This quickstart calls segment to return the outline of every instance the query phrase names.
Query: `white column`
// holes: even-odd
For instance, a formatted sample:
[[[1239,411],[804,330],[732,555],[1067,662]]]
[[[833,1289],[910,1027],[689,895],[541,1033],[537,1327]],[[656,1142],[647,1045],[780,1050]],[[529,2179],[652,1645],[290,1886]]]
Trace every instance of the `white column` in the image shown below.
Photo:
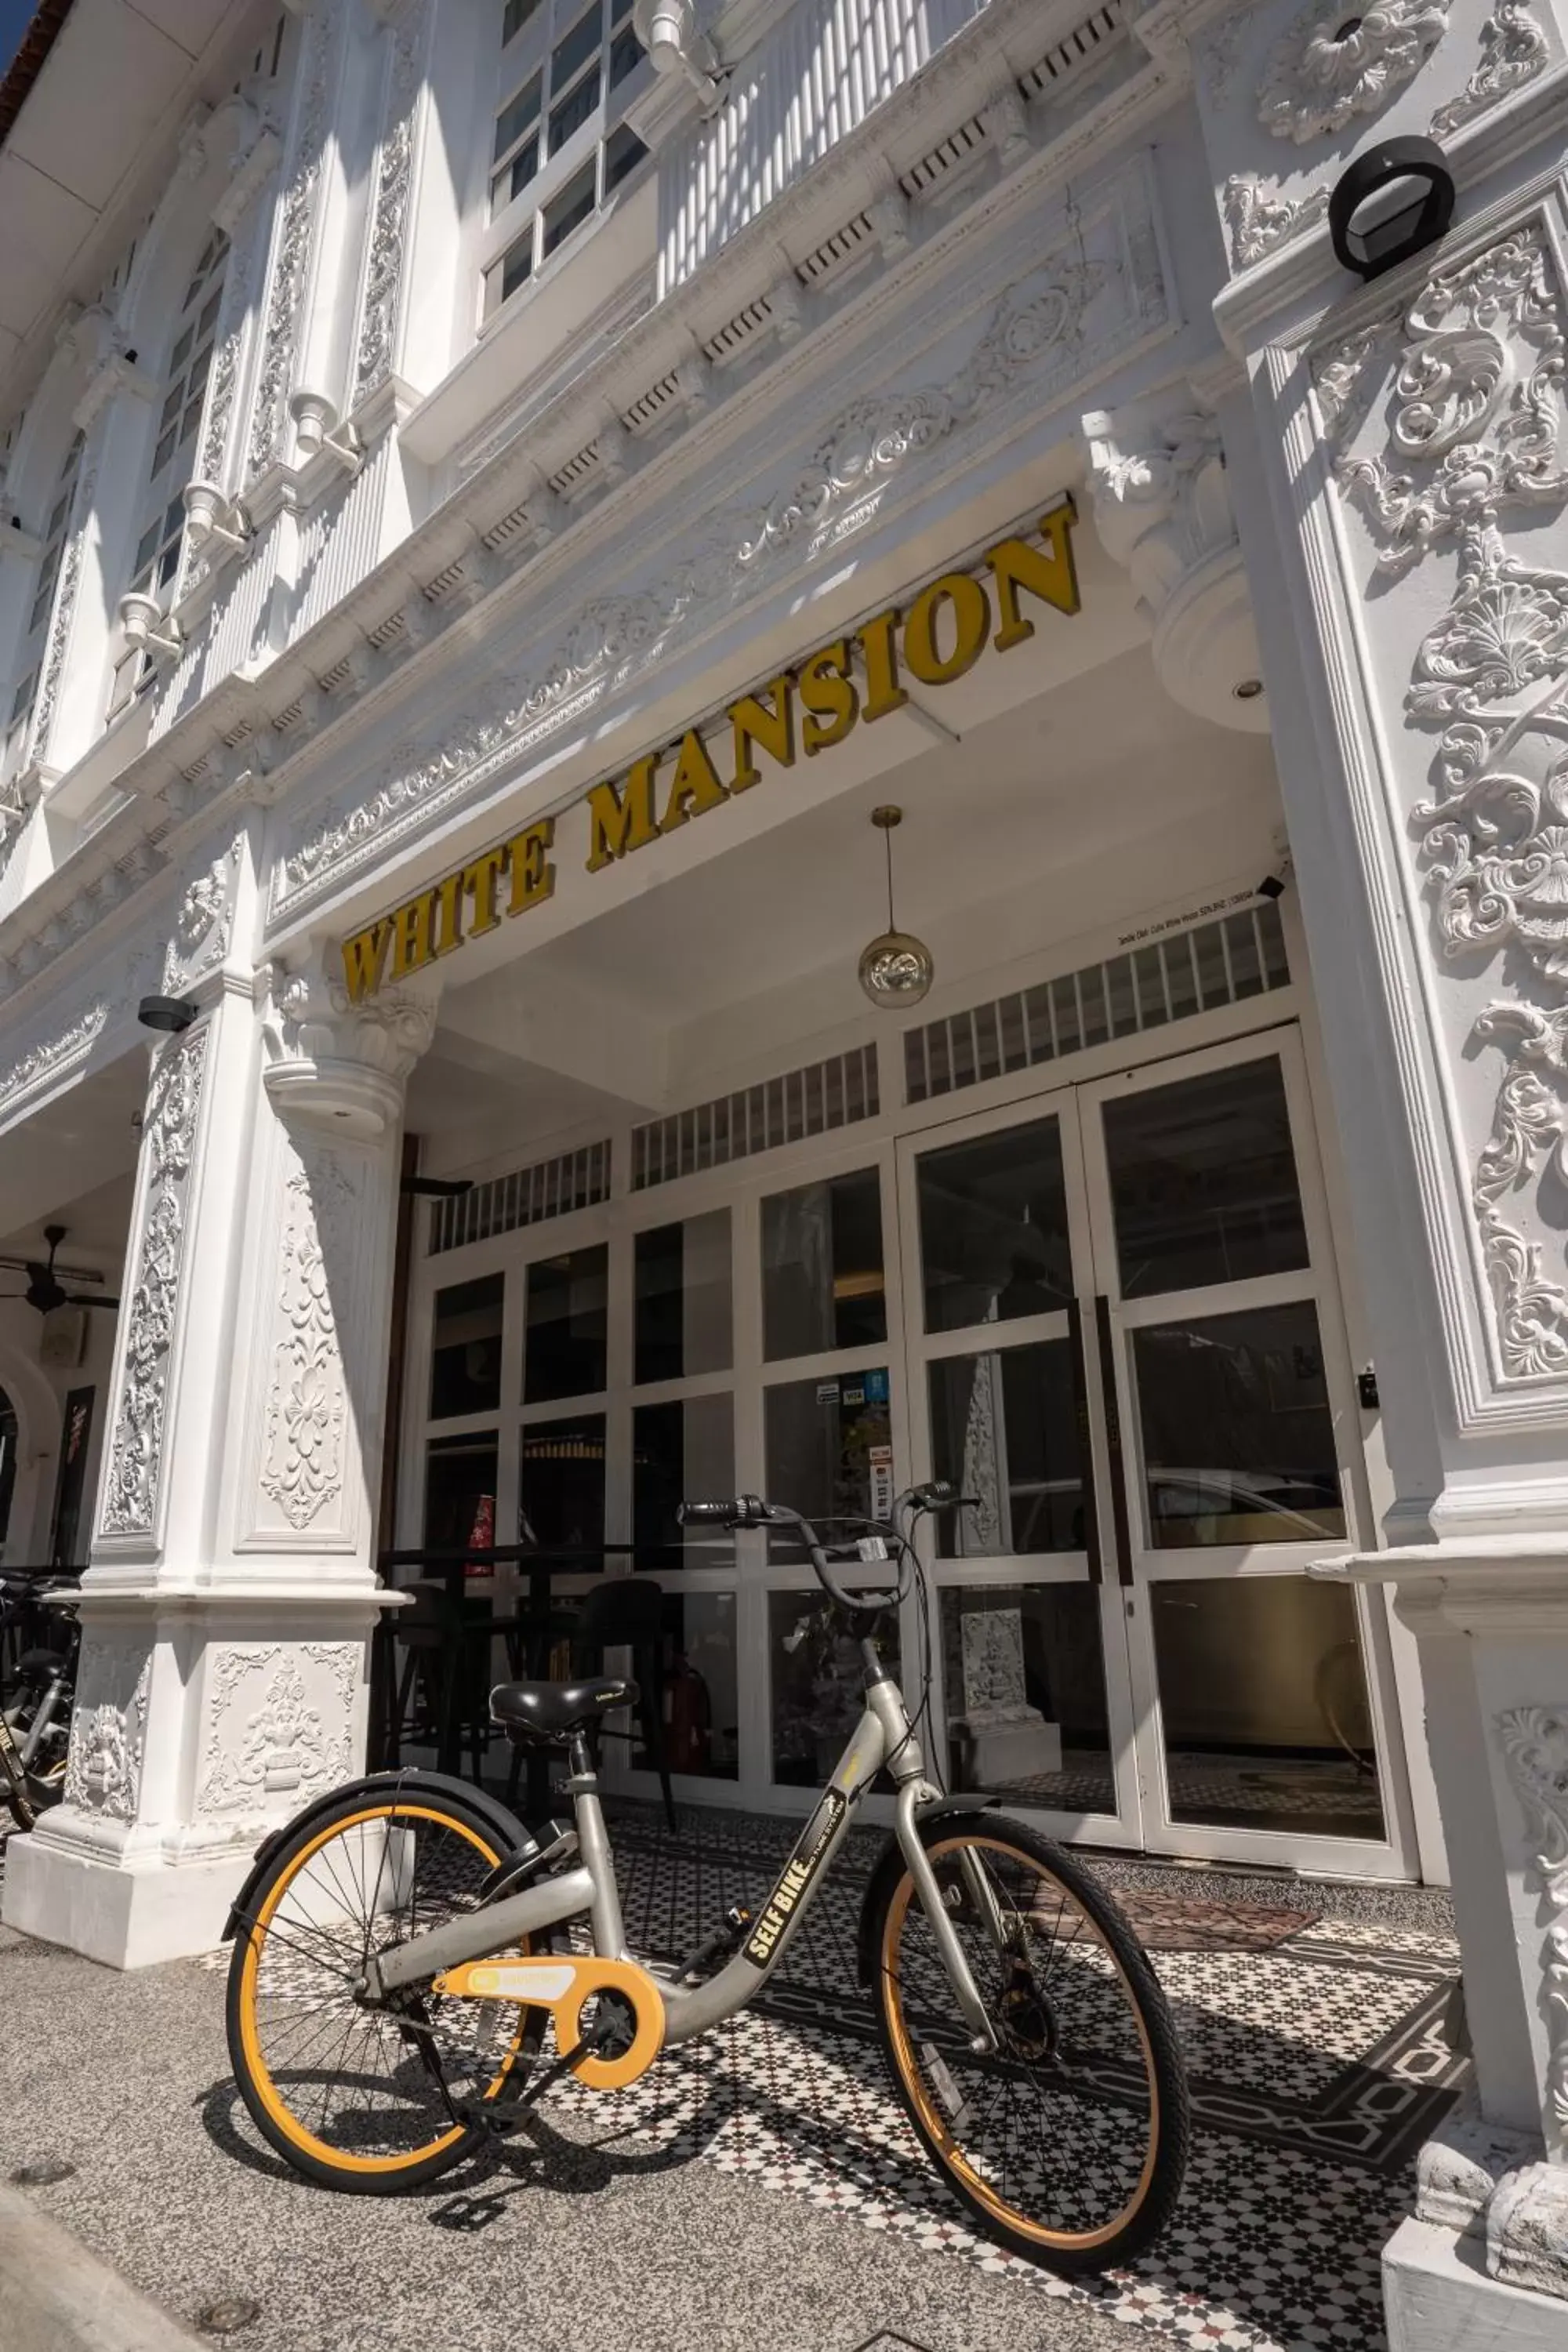
[[[1419,2211],[1388,2247],[1384,2282],[1394,2352],[1568,2343],[1568,423],[1562,383],[1568,320],[1560,132],[1533,148],[1528,108],[1505,138],[1487,119],[1542,68],[1499,77],[1514,9],[1380,10],[1329,47],[1284,0],[1236,18],[1163,0],[1154,16],[1195,20],[1203,125],[1235,272],[1215,309],[1239,366],[1235,398],[1218,404],[1354,1217],[1396,1493],[1384,1549],[1337,1571],[1389,1583],[1421,1649],[1430,1745],[1451,1869],[1479,2095],[1422,2156]],[[1467,197],[1445,246],[1363,289],[1334,263],[1322,224],[1330,188],[1358,145],[1427,125],[1489,158],[1488,202]]]
[[[3,1895],[5,1922],[116,1965],[135,1965],[213,1947],[259,1838],[309,1800],[363,1769],[369,1639],[380,1610],[374,1565],[404,1080],[434,1026],[431,1003],[384,997],[368,1019],[306,980],[285,981],[258,1006],[247,981],[228,964],[195,992],[202,1009],[194,1025],[153,1049],[92,1560],[84,1580],[82,1665],[64,1803],[10,1849]],[[251,842],[243,841],[235,888],[254,906]]]

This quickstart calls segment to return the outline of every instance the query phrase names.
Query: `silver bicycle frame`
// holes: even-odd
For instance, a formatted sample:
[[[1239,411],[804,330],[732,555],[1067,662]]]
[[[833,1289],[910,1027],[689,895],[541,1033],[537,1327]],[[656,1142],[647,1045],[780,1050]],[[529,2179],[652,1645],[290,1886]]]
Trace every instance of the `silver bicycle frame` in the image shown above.
[[[868,1685],[864,1711],[824,1792],[740,1950],[717,1975],[690,1988],[657,1979],[666,2011],[665,2042],[675,2044],[710,2029],[742,2009],[766,1985],[814,1899],[863,1795],[885,1763],[896,1785],[895,1833],[976,2047],[993,2049],[996,2041],[919,1833],[920,1814],[941,1798],[926,1778],[923,1758],[898,1684],[884,1677]],[[613,1859],[595,1784],[573,1786],[582,1864],[552,1879],[422,1934],[370,1961],[366,1990],[376,1998],[505,1948],[525,1936],[587,1915],[597,1956],[636,1960],[626,1948]],[[977,1893],[986,1910],[995,1909],[984,1881]]]

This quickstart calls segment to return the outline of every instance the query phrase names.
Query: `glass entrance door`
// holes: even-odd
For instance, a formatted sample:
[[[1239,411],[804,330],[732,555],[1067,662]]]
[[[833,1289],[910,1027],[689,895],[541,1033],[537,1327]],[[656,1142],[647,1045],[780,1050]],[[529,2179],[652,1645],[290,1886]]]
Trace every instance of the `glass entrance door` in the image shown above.
[[[950,1785],[992,1790],[1042,1814],[1055,1833],[1160,1851],[1376,1874],[1405,1869],[1404,1793],[1382,1725],[1391,1700],[1385,1632],[1367,1599],[1308,1579],[1307,1565],[1354,1539],[1360,1431],[1313,1169],[1300,1051],[1293,1033],[1274,1033],[912,1139],[902,1148],[900,1203],[907,1232],[911,1423],[917,1473],[947,1478],[970,1499],[934,1529],[936,1681]]]

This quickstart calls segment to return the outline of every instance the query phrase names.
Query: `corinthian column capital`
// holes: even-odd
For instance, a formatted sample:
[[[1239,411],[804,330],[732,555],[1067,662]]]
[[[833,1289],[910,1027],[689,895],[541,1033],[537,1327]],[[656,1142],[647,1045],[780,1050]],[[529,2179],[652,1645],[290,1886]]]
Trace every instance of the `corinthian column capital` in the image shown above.
[[[387,988],[363,1006],[353,1006],[341,984],[314,971],[279,977],[263,1025],[267,1055],[264,1081],[269,1099],[286,1122],[309,1126],[332,1134],[371,1139],[395,1127],[401,1118],[405,1081],[435,1034],[438,983],[424,981]]]

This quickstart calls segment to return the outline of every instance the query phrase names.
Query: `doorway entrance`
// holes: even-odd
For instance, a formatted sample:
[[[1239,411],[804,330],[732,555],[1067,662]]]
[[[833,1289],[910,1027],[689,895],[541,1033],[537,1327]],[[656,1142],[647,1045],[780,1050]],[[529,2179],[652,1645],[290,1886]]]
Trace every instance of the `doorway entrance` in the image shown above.
[[[945,1479],[968,1499],[933,1523],[935,1705],[952,1785],[993,1790],[1064,1835],[1166,1853],[1342,1870],[1400,1869],[1399,1790],[1389,1784],[1397,1743],[1382,1737],[1387,1679],[1383,1633],[1362,1598],[1308,1579],[1306,1567],[1353,1538],[1361,1438],[1312,1157],[1304,1069],[1295,1032],[1282,1031],[1051,1095],[902,1140],[899,1166],[914,1474]]]

